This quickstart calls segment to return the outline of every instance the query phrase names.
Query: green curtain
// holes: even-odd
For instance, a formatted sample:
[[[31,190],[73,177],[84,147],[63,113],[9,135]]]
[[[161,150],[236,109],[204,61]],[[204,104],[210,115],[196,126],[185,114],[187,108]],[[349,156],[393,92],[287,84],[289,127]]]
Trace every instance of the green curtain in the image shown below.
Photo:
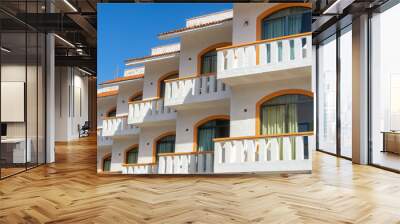
[[[170,135],[172,136],[167,136],[159,140],[158,140],[156,148],[156,160],[158,161],[159,156],[157,155],[160,153],[171,153],[175,152],[175,135]]]
[[[213,139],[215,136],[215,129],[213,128],[202,128],[204,129],[199,128],[198,133],[198,151],[213,151],[214,149],[214,144]]]
[[[201,61],[202,59],[201,72],[202,74],[215,73],[217,69],[217,54],[216,50],[213,50],[203,55]]]
[[[283,96],[277,97],[263,104],[261,111],[261,134],[268,134],[268,135],[298,132],[298,119],[297,104],[299,101],[299,95],[285,95]],[[292,159],[295,159],[295,137],[290,137],[291,145]],[[280,149],[280,159],[283,160],[283,138],[278,138],[278,142]]]
[[[128,151],[127,156],[127,161],[125,161],[129,164],[133,164],[138,162],[138,149],[136,148],[134,149],[130,149],[132,150]]]
[[[103,171],[110,171],[111,163],[111,158],[106,158],[108,159],[104,159],[103,164]]]

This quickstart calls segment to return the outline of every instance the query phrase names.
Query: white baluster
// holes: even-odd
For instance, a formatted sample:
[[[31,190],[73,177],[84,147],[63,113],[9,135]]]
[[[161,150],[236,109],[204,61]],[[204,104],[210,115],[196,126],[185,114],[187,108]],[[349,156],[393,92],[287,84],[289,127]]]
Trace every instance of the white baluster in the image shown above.
[[[233,144],[235,150],[233,154],[234,156],[234,158],[232,162],[240,162],[238,163],[245,162],[247,159],[247,152],[244,151],[243,141],[241,140],[236,140],[238,141],[234,141]]]
[[[216,87],[217,83],[216,76],[212,75],[214,76],[209,76],[209,92],[207,93],[212,93],[217,92],[217,85]]]
[[[247,162],[255,162],[255,158],[256,150],[255,141],[253,140],[245,140],[245,149],[247,152]]]
[[[181,158],[180,156],[171,156],[171,157],[173,160],[173,173],[175,174],[179,174],[180,172],[180,168],[181,162],[180,164]]]
[[[220,72],[224,70],[224,65],[225,67],[224,62],[225,62],[224,58],[224,54],[223,52],[225,51],[218,51],[217,54],[217,72]]]
[[[233,49],[229,49],[228,48],[226,57],[227,59],[227,67],[226,65],[227,69],[225,70],[229,70],[234,68],[233,66],[233,62],[234,58]]]
[[[193,154],[189,155],[189,171],[187,172],[191,173],[189,174],[196,173],[196,160],[197,156]]]
[[[224,147],[224,153],[225,151],[224,159],[224,163],[230,163],[234,162],[234,157],[235,157],[234,153],[234,149],[231,141],[227,141],[229,142],[225,142]]]
[[[171,156],[166,156],[166,165],[167,163],[166,169],[166,173],[168,174],[172,174],[173,172],[173,160]]]
[[[158,173],[163,174],[165,174],[166,168],[166,161],[164,156],[160,156],[159,158]]]
[[[267,143],[266,139],[259,139],[257,140],[258,154],[258,161],[265,162],[263,161],[267,161]]]
[[[204,154],[198,154],[198,158],[197,171],[199,173],[203,173],[205,169],[204,165],[205,161]]]
[[[212,170],[213,166],[213,154],[211,153],[207,153],[206,155],[205,153],[206,161],[206,167],[205,171],[206,173],[210,173],[214,170]]]
[[[268,140],[271,145],[270,150],[271,157],[271,161],[276,161],[280,159],[280,151],[279,144],[276,138],[272,139],[270,139]]]
[[[240,47],[239,49],[238,47],[237,53],[238,51],[237,55],[238,59],[238,65],[237,63],[238,68],[240,68],[245,67],[246,63],[246,58],[245,51],[244,47]]]
[[[214,145],[215,145],[214,154],[214,163],[222,163],[223,160],[222,155],[222,142],[215,142]]]
[[[295,146],[296,160],[304,160],[304,137],[302,136],[298,136],[296,137],[295,138]]]
[[[284,137],[283,140],[283,160],[286,161],[290,160],[292,159],[291,155],[292,155],[291,149],[291,145],[289,137]]]
[[[262,65],[266,64],[267,63],[266,44],[264,43],[262,44],[260,44],[259,47],[259,64]]]

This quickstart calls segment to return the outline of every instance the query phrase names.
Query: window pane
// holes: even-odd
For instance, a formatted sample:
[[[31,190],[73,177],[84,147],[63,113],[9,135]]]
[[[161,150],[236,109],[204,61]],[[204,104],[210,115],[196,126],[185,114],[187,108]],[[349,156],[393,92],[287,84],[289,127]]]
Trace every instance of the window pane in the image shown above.
[[[319,149],[332,153],[336,153],[336,36],[333,36],[327,40],[319,46],[318,51],[318,109],[318,117],[319,121],[318,128],[318,135]]]
[[[351,158],[352,156],[352,37],[351,26],[342,31],[340,39],[340,66],[341,70],[340,75],[340,110],[341,132],[341,145],[340,149],[343,156]]]

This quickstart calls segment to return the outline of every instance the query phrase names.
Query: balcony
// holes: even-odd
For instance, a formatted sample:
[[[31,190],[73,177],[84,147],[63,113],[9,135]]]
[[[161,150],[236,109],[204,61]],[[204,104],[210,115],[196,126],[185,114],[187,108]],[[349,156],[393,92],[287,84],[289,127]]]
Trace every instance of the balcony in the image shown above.
[[[171,153],[167,153],[159,154],[159,158],[158,171],[159,174],[208,174],[213,173],[213,159],[214,155],[212,151],[205,151],[203,152],[193,152]]]
[[[129,105],[128,124],[139,125],[143,126],[149,124],[159,122],[156,124],[165,123],[169,123],[173,122],[176,118],[176,111],[164,105],[164,98],[153,98],[151,99],[147,99],[142,101],[132,102]]]
[[[101,147],[104,146],[111,146],[113,142],[111,137],[103,136],[103,130],[102,128],[98,128],[97,131],[97,145]]]
[[[103,120],[102,131],[103,136],[108,137],[120,137],[134,135],[138,135],[140,131],[140,130],[137,126],[130,124],[128,124],[128,116],[120,116],[122,117],[117,117],[107,118]]]
[[[203,152],[192,152],[170,153],[165,153],[159,154],[159,163],[148,163],[128,164],[124,164],[122,173],[125,174],[209,174],[213,173],[213,161],[214,153],[210,151]]]
[[[230,96],[230,88],[221,81],[216,79],[216,74],[209,74],[211,75],[195,76],[187,77],[169,80],[166,81],[165,90],[165,105],[180,109],[191,108],[190,105],[196,104],[196,106],[211,106],[207,103],[214,100],[214,103],[226,101],[227,103]]]
[[[262,81],[269,81],[303,77],[311,77],[312,53],[312,37],[311,33],[303,33],[282,37],[258,41],[255,42],[226,47],[217,49],[218,58],[217,67],[217,78],[229,85],[234,85],[250,83],[254,83]]]
[[[123,164],[122,173],[125,174],[157,174],[157,164],[155,163],[139,163],[137,164]]]
[[[312,168],[312,163],[311,154],[309,150],[310,141],[312,141],[312,132],[275,135],[267,135],[248,137],[227,138],[215,139],[214,166],[214,173],[269,172],[311,172]]]

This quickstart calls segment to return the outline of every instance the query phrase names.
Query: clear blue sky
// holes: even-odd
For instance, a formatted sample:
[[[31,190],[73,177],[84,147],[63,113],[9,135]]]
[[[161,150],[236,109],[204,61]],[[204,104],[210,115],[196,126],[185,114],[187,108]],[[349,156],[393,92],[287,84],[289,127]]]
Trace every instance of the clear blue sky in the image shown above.
[[[184,27],[185,19],[205,14],[224,10],[232,8],[232,4],[213,4],[209,3],[205,4],[194,3],[158,4],[160,3],[134,4],[110,4],[104,3],[98,5],[98,51],[97,70],[98,83],[117,77],[116,71],[119,67],[119,72],[118,76],[123,76],[124,60],[135,57],[145,56],[150,54],[150,49],[155,46],[178,42],[180,39],[160,40],[157,38],[157,34],[168,31]]]

